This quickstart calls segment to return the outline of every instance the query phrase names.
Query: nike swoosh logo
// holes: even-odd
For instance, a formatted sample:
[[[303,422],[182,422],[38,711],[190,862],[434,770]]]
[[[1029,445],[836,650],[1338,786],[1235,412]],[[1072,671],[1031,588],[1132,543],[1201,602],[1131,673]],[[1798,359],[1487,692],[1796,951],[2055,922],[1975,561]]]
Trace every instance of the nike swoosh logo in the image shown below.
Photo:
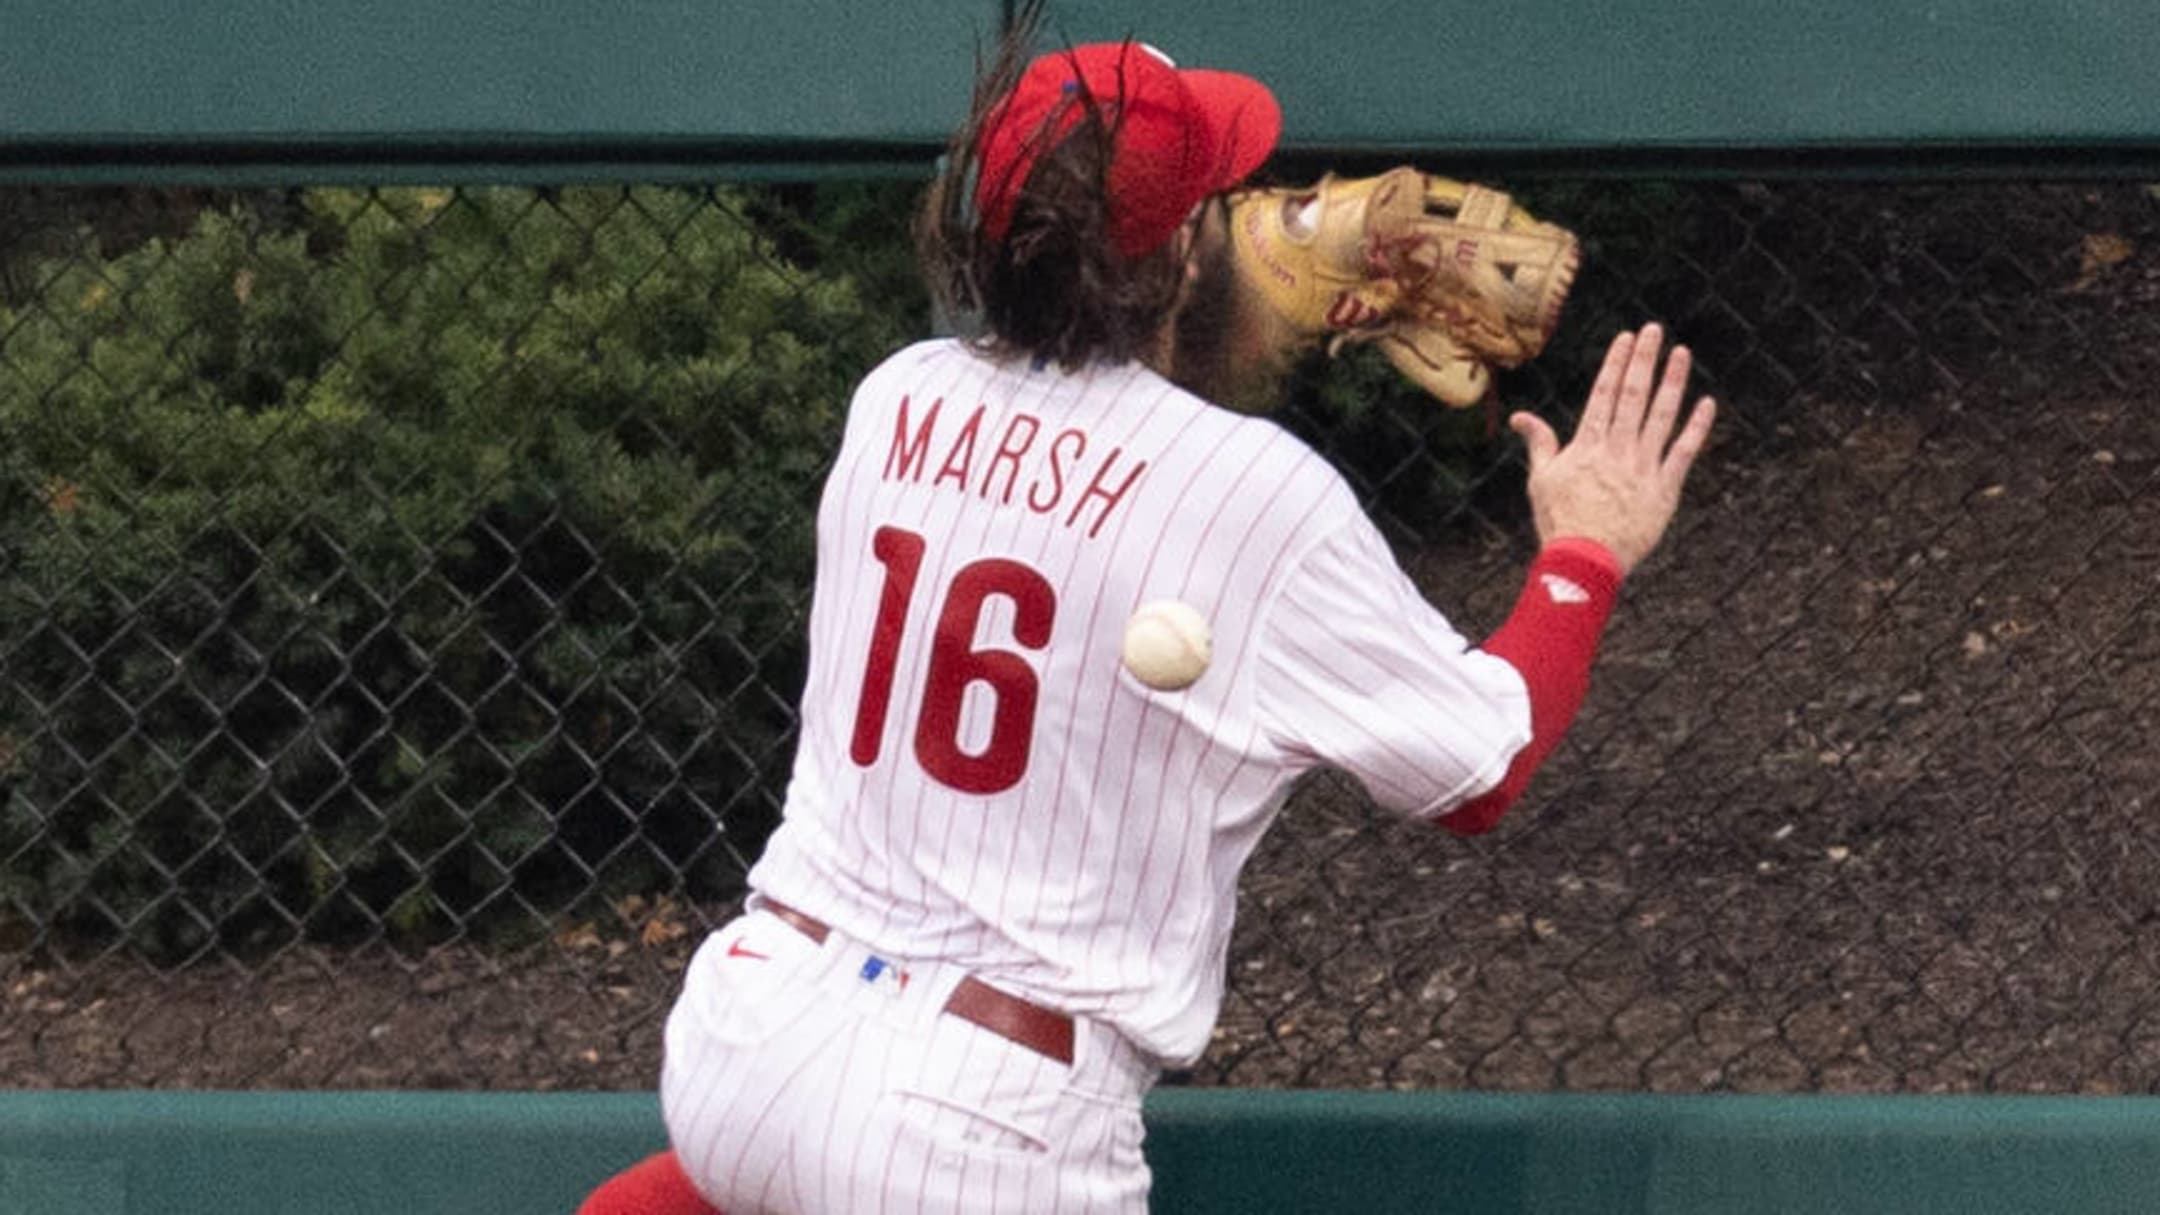
[[[731,958],[739,957],[757,960],[770,960],[769,955],[749,949],[744,948],[742,938],[737,938],[728,947],[727,956]]]

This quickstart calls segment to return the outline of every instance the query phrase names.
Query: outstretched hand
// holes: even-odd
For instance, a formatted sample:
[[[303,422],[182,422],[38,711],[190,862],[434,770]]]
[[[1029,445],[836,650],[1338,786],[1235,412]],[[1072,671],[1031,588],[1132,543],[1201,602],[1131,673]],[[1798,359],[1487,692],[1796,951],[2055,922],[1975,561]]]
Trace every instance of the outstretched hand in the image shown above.
[[[1563,446],[1551,426],[1535,415],[1518,411],[1508,424],[1527,444],[1529,465],[1527,490],[1540,543],[1571,536],[1597,541],[1615,554],[1624,572],[1632,570],[1659,542],[1675,513],[1686,476],[1706,442],[1715,413],[1715,401],[1702,396],[1675,437],[1674,432],[1691,367],[1691,354],[1685,346],[1675,346],[1658,374],[1663,329],[1655,323],[1614,337],[1571,440]]]

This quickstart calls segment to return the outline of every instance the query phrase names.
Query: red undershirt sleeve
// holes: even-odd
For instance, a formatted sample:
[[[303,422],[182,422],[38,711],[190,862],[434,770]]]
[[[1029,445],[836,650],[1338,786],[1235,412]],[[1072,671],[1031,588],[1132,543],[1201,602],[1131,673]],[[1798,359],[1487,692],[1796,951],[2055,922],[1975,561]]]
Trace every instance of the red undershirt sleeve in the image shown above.
[[[1561,538],[1545,546],[1529,569],[1522,591],[1510,616],[1480,648],[1512,665],[1521,674],[1528,692],[1533,738],[1514,757],[1498,785],[1436,820],[1457,834],[1478,834],[1491,830],[1524,790],[1539,766],[1556,746],[1577,713],[1587,692],[1591,667],[1605,625],[1615,605],[1623,575],[1616,559],[1603,545],[1582,538]]]

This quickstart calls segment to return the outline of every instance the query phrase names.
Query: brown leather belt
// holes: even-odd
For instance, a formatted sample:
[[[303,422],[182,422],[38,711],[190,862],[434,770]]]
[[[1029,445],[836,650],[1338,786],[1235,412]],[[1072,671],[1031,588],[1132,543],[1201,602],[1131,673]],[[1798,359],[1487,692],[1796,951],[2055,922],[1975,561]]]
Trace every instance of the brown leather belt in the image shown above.
[[[1074,1025],[1071,1016],[1021,999],[969,976],[962,979],[945,1002],[942,1010],[1061,1063],[1070,1065],[1073,1059]],[[761,894],[755,904],[821,945],[832,931],[826,923]]]

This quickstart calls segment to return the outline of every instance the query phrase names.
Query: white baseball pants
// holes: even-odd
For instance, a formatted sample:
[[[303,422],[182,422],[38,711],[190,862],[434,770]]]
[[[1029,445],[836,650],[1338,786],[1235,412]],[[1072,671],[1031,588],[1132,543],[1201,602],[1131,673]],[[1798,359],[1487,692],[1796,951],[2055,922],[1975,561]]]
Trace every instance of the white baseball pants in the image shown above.
[[[964,973],[951,965],[884,959],[835,930],[820,944],[769,912],[754,910],[713,933],[698,949],[666,1027],[661,1094],[669,1138],[690,1179],[727,1215],[924,1215],[928,1213],[1143,1214],[1151,1177],[1142,1153],[1141,1101],[1158,1071],[1109,1026],[1077,1017],[1070,1066],[941,1010]]]

